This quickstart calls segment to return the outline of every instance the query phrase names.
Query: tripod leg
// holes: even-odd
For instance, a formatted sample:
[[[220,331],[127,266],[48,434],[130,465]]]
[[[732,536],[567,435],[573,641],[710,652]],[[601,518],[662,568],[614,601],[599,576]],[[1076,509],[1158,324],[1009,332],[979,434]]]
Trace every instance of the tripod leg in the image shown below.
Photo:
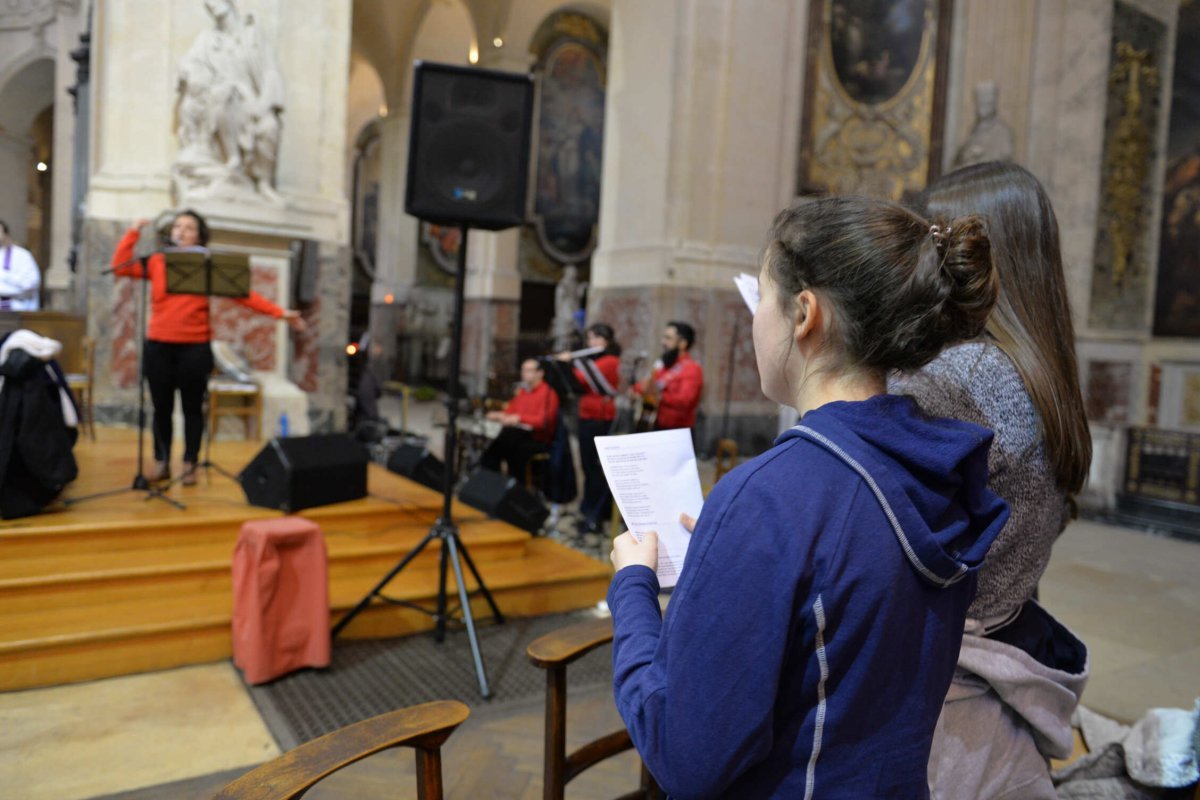
[[[186,505],[168,496],[160,490],[155,488],[150,488],[144,500],[148,501],[156,498],[164,501],[180,510],[186,510]]]
[[[473,575],[480,590],[483,594],[491,609],[495,619],[498,624],[503,624],[505,620],[492,595],[484,582],[472,560],[465,545],[459,540],[457,543],[457,549]]]
[[[447,614],[446,606],[447,600],[446,584],[448,551],[446,544],[451,537],[443,534],[440,554],[439,575],[435,621],[436,625],[435,638],[438,643],[443,642],[445,637]],[[438,530],[442,528],[443,523],[440,519],[437,524]]]
[[[369,605],[371,601],[387,583],[421,552],[437,532],[436,528],[428,533],[415,548],[411,551],[391,570],[360,600],[358,604],[339,621],[332,630],[331,639],[336,637],[350,622],[358,614]]]
[[[473,659],[482,697],[487,700],[491,696],[477,638],[468,595],[455,541],[457,537],[452,535],[445,539],[443,547],[449,550],[450,558],[454,569],[463,616],[465,622],[472,651]]]

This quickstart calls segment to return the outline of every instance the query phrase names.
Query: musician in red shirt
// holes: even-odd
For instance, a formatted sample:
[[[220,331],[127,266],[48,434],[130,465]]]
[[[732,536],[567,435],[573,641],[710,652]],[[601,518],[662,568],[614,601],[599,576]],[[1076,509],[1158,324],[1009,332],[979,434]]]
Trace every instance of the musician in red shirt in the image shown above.
[[[703,386],[703,371],[699,363],[691,358],[690,353],[696,334],[692,326],[684,322],[672,321],[667,323],[661,341],[664,351],[660,361],[653,374],[653,394],[657,394],[657,411],[654,424],[654,430],[690,428],[694,425]],[[640,383],[635,389],[639,394],[644,393]]]
[[[578,406],[580,458],[584,477],[584,489],[579,508],[579,531],[585,533],[598,531],[601,523],[611,512],[611,497],[596,450],[595,437],[609,434],[616,416],[615,397],[619,383],[619,375],[621,346],[617,343],[612,327],[605,323],[593,323],[586,331],[587,348],[604,348],[601,352],[593,357],[574,359],[574,376],[584,391],[579,400]],[[570,353],[559,353],[559,360],[571,360]]]
[[[195,485],[199,450],[204,429],[203,402],[213,365],[208,297],[194,294],[177,294],[167,291],[165,258],[157,252],[144,260],[132,257],[142,229],[149,221],[140,218],[122,237],[113,255],[114,275],[150,280],[150,315],[144,354],[144,369],[153,407],[153,433],[156,464],[148,478],[153,481],[169,479],[174,399],[177,390],[180,394],[184,420],[183,486]],[[170,235],[170,245],[180,247],[208,246],[209,229],[203,217],[195,211],[185,210],[174,217]],[[252,290],[246,298],[234,298],[236,302],[256,312],[285,320],[293,330],[302,331],[307,327],[297,311],[283,309]]]
[[[501,461],[505,462],[508,476],[524,482],[526,465],[533,454],[548,452],[553,438],[559,404],[558,396],[544,380],[544,367],[535,359],[528,359],[521,364],[522,385],[503,411],[491,411],[486,417],[504,424],[500,434],[487,448],[481,458],[481,466],[499,472]]]

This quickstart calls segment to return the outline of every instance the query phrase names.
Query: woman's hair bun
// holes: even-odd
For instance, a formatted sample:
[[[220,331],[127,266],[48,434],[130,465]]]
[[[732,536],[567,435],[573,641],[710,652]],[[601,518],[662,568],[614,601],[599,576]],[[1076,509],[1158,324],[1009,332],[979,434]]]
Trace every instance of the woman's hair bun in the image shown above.
[[[957,217],[948,224],[942,247],[941,274],[948,283],[949,298],[943,309],[952,340],[974,339],[982,333],[999,292],[998,278],[992,262],[990,241],[985,220],[978,216]]]

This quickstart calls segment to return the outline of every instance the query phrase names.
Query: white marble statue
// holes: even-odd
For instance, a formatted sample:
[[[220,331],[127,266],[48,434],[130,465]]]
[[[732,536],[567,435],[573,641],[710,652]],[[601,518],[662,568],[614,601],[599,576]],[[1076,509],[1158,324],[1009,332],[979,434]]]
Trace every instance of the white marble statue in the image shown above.
[[[987,161],[1003,161],[1012,160],[1014,153],[1014,138],[1012,130],[998,115],[998,89],[995,83],[988,81],[977,83],[975,88],[976,120],[969,134],[956,155],[954,162],[954,168]]]
[[[577,281],[577,268],[573,265],[566,265],[563,270],[563,275],[555,289],[555,315],[552,322],[551,331],[554,351],[569,349],[572,335],[576,329],[576,313],[582,306],[583,297],[588,283]]]
[[[232,199],[256,195],[278,203],[282,201],[275,189],[275,171],[284,102],[283,81],[275,59],[251,14],[240,20],[232,0],[203,0],[214,22],[214,29],[201,32],[178,64],[178,135],[181,148],[173,166],[177,197],[181,202],[187,197],[221,197]]]

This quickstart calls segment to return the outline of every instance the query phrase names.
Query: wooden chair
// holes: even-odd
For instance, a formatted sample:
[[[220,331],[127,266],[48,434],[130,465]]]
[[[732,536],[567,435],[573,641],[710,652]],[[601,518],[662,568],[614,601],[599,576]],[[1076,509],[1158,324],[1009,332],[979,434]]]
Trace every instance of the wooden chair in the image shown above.
[[[545,480],[545,470],[547,469],[550,457],[549,453],[535,453],[527,460],[524,480],[525,488],[531,492],[536,493],[541,490]]]
[[[262,390],[258,384],[237,382],[213,377],[209,379],[207,401],[208,430],[215,436],[217,419],[221,416],[234,416],[242,419],[245,425],[247,439],[255,440],[259,438],[262,416]]]
[[[568,626],[540,637],[527,647],[527,656],[535,666],[545,669],[547,674],[545,718],[544,784],[543,800],[563,800],[566,784],[583,772],[603,760],[632,748],[632,743],[627,731],[622,729],[588,743],[567,755],[566,746],[567,666],[590,651],[613,640],[612,619],[600,618]],[[620,796],[619,800],[659,800],[665,796],[643,764],[639,789]]]
[[[469,715],[468,707],[458,701],[437,701],[390,712],[350,725],[302,745],[254,769],[227,785],[214,796],[214,800],[290,800],[300,797],[315,784],[332,773],[375,753],[399,746],[413,747],[416,751],[417,796],[421,800],[441,800],[443,792],[440,748],[454,731]]]
[[[715,457],[716,461],[714,479],[714,484],[722,477],[736,466],[738,457],[738,449],[736,441],[722,438],[717,441],[715,449]]]
[[[68,386],[75,395],[80,412],[80,427],[81,431],[86,428],[92,441],[96,440],[94,414],[94,380],[95,340],[91,337],[84,336],[81,342],[80,372],[72,372],[65,375]]]

